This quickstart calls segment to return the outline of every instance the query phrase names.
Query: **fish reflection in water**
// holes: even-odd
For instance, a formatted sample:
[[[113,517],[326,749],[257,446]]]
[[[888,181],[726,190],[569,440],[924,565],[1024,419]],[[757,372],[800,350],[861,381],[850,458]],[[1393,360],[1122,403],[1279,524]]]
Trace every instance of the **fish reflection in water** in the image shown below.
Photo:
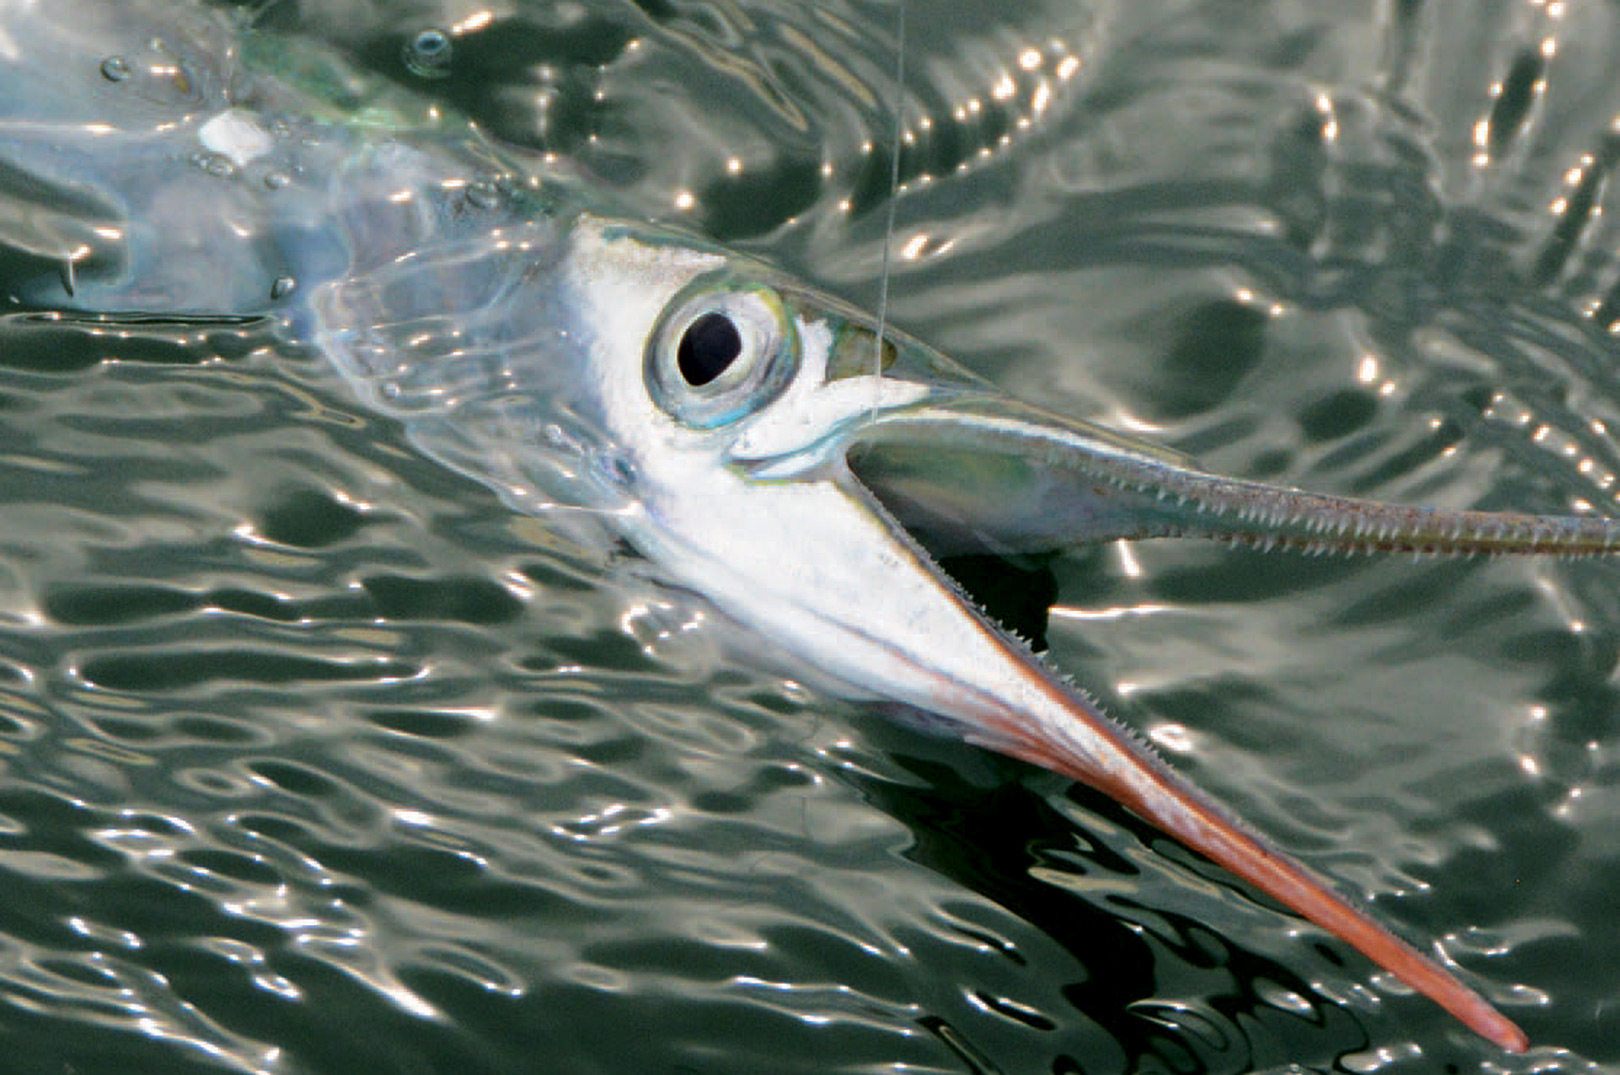
[[[128,315],[256,317],[328,359],[362,402],[401,424],[420,453],[487,485],[509,505],[600,545],[625,540],[671,584],[695,592],[799,661],[826,691],[881,702],[974,744],[1044,766],[1096,788],[1355,947],[1502,1048],[1522,1052],[1526,1036],[1443,965],[1400,939],[1306,868],[1237,822],[987,617],[937,565],[945,554],[1042,552],[1123,539],[1208,538],[1295,555],[1307,551],[1604,555],[1620,544],[1620,527],[1603,518],[1513,515],[1382,504],[1216,476],[1153,443],[1021,403],[902,334],[877,335],[873,319],[770,268],[689,235],[620,214],[584,184],[497,144],[445,108],[354,70],[323,47],[258,31],[184,1],[0,0],[0,152],[10,195],[28,210],[9,213],[3,238],[21,264],[6,289],[32,308]],[[440,64],[450,41],[423,38],[417,63]]]

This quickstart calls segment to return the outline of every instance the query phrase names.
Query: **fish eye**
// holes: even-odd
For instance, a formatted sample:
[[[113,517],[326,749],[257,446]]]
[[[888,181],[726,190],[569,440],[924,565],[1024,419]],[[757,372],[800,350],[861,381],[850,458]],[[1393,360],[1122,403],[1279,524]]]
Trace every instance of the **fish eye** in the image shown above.
[[[657,406],[685,425],[703,429],[719,428],[748,416],[775,399],[789,383],[798,366],[799,342],[791,319],[779,293],[761,284],[710,276],[691,283],[669,304],[650,337],[646,359],[646,379],[649,392]]]

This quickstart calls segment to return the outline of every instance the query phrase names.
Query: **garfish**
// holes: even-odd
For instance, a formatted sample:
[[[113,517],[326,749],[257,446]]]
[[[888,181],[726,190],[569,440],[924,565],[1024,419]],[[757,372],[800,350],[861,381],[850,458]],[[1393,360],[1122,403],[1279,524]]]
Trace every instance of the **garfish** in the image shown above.
[[[1620,525],[1598,517],[1554,518],[1391,505],[1221,477],[1154,443],[1018,401],[916,340],[761,263],[682,231],[625,214],[582,178],[495,142],[450,109],[352,67],[321,44],[274,35],[189,0],[0,0],[0,240],[14,255],[0,287],[29,308],[162,317],[263,318],[288,342],[322,354],[367,408],[400,423],[422,454],[491,487],[508,505],[600,542],[627,541],[663,576],[801,660],[825,690],[864,700],[1094,787],[1365,954],[1501,1048],[1523,1052],[1527,1036],[1458,978],[1236,819],[983,613],[937,564],[946,552],[1041,552],[1117,540],[1182,537],[1305,552],[1601,555],[1620,545]]]

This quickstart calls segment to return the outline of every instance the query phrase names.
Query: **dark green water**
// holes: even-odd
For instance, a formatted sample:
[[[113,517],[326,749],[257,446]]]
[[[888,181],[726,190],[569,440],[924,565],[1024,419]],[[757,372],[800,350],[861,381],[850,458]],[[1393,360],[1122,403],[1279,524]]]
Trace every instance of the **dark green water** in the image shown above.
[[[1057,560],[1052,658],[1248,819],[1417,939],[1438,938],[1472,981],[1528,1030],[1537,1050],[1509,1060],[1327,939],[1087,791],[1025,766],[911,732],[782,680],[745,636],[617,550],[576,548],[413,452],[398,429],[365,413],[329,371],[251,326],[120,326],[12,315],[0,329],[0,1070],[20,1072],[892,1072],[1589,1071],[1620,1064],[1620,890],[1616,694],[1620,565],[1582,563],[1319,560],[1169,544],[1077,551]],[[1599,3],[911,3],[893,311],[898,322],[1009,389],[1057,408],[1144,429],[1230,473],[1379,498],[1536,511],[1615,510],[1617,234],[1607,215],[1617,12]],[[338,41],[365,65],[455,103],[504,137],[577,160],[652,214],[684,219],[869,307],[877,301],[888,157],[894,110],[892,5],[513,3],[463,27],[443,79],[410,73],[400,50],[420,29],[463,24],[472,6],[284,1],[266,21]]]

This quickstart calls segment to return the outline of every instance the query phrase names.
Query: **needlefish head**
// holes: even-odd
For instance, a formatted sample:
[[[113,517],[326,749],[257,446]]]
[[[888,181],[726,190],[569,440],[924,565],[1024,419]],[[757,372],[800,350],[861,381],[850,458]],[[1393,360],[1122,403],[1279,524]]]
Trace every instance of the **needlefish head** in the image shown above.
[[[1193,533],[1288,545],[1324,541],[1320,518],[1340,545],[1377,547],[1456,534],[1454,518],[1379,520],[1376,507],[1282,490],[1210,476],[1170,451],[1014,400],[908,336],[877,333],[869,317],[755,262],[655,227],[575,210],[413,254],[333,284],[313,298],[317,342],[371,404],[400,418],[424,452],[491,485],[516,509],[599,520],[635,547],[667,581],[694,591],[798,661],[817,685],[900,708],[971,743],[1037,764],[1092,786],[1335,934],[1505,1048],[1524,1049],[1524,1034],[1436,962],[1397,938],[1306,868],[1246,829],[989,618],[939,566],[936,553],[1049,549],[1114,538]],[[1535,540],[1508,526],[1495,538],[1531,548]]]
[[[1312,873],[1239,823],[988,618],[937,564],[936,552],[1031,550],[1113,538],[1188,533],[1300,543],[1314,530],[1264,498],[1275,490],[1211,477],[1174,452],[1016,401],[911,338],[888,332],[880,343],[871,319],[839,301],[797,285],[764,266],[635,225],[582,216],[574,227],[562,283],[605,428],[621,453],[635,508],[620,519],[627,538],[664,572],[808,663],[845,694],[899,703],[974,744],[1035,763],[1096,788],[1350,943],[1504,1048],[1524,1049],[1524,1034],[1437,962],[1406,944]],[[1326,506],[1356,512],[1360,506],[1327,498]]]
[[[900,702],[984,745],[1063,768],[1058,746],[1048,758],[1027,712],[1030,690],[1060,689],[1024,646],[998,629],[939,567],[935,554],[975,550],[1017,551],[1073,543],[1076,534],[1117,528],[1143,495],[1076,494],[1079,470],[1048,457],[1057,450],[1079,459],[1130,454],[1169,464],[1177,458],[1104,429],[1051,416],[1012,399],[916,340],[888,331],[880,344],[870,317],[758,263],[641,225],[583,216],[573,229],[563,287],[602,423],[619,454],[614,470],[634,495],[619,524],[636,547],[660,568],[810,664],[846,695]]]

